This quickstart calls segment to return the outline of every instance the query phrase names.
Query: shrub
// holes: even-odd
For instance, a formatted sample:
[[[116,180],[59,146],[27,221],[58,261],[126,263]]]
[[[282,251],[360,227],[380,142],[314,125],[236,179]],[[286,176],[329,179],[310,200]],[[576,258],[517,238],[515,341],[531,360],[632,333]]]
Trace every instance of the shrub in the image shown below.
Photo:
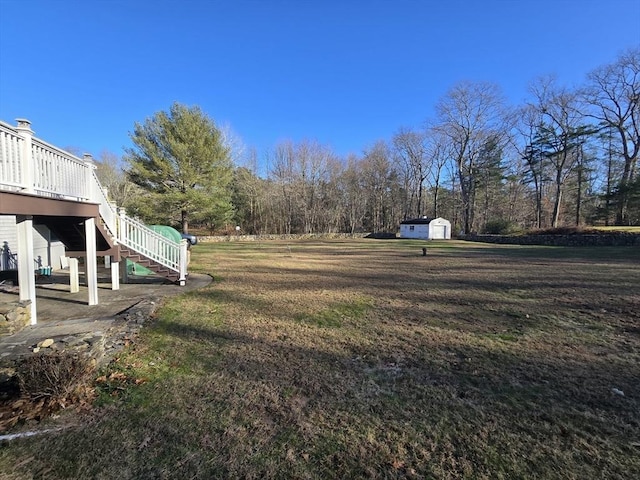
[[[519,227],[515,224],[507,220],[501,219],[497,219],[495,220],[491,220],[486,223],[483,233],[487,234],[504,235],[508,235],[516,233],[520,231]]]
[[[607,232],[600,231],[596,229],[591,228],[587,228],[579,226],[563,226],[561,227],[538,229],[527,232],[531,235],[569,235],[592,234],[604,234]]]
[[[64,353],[32,355],[21,362],[17,368],[17,374],[22,397],[34,402],[44,401],[48,410],[56,410],[75,403],[81,403],[93,395],[92,381],[95,370],[95,362],[88,357]]]

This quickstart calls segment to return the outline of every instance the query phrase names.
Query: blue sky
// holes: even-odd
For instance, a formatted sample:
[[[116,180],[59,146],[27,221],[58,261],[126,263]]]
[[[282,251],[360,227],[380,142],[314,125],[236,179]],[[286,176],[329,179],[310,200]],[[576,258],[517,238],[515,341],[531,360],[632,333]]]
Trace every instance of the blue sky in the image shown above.
[[[280,141],[311,139],[331,147],[338,155],[359,154],[378,140],[387,140],[401,127],[419,127],[434,114],[435,103],[456,83],[463,80],[499,83],[510,101],[519,104],[526,96],[528,82],[541,75],[554,74],[568,87],[582,82],[588,71],[612,61],[626,48],[640,45],[640,1],[636,0],[423,0],[269,0],[150,0],[0,0],[0,119],[15,125],[15,118],[28,118],[37,136],[60,147],[74,147],[97,156],[105,149],[122,156],[135,122],[141,122],[176,101],[200,107],[219,124],[227,124],[247,147],[254,147],[261,158]]]

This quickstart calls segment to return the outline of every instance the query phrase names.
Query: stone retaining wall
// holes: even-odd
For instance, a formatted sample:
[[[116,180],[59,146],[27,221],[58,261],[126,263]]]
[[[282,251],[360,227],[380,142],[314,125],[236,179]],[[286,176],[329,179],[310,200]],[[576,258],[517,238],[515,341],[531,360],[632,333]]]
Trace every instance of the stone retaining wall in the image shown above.
[[[119,352],[128,345],[135,342],[143,325],[153,314],[159,303],[160,299],[155,297],[149,297],[116,316],[105,330],[93,330],[89,328],[79,333],[42,337],[32,344],[21,341],[8,344],[7,351],[0,353],[0,369],[4,367],[12,367],[26,356],[34,354],[51,354],[57,352],[64,352],[84,355],[95,360],[98,365],[107,363]]]
[[[20,301],[18,302],[0,303],[0,335],[11,335],[21,330],[26,326],[30,324],[31,319],[30,315],[31,311],[31,301]]]
[[[358,238],[364,238],[370,235],[370,233],[356,233],[352,234],[346,233],[326,233],[322,234],[278,234],[250,235],[234,235],[212,236],[198,236],[198,241],[200,242],[207,243],[245,241],[249,242],[262,241],[285,240],[323,239],[335,239]]]
[[[160,299],[151,297],[144,300],[122,313],[116,316],[110,326],[104,330],[92,330],[87,332],[68,335],[61,335],[48,338],[43,338],[32,344],[23,341],[9,344],[7,350],[0,353],[0,402],[14,398],[20,393],[19,376],[22,362],[28,355],[70,355],[74,357],[84,357],[99,368],[115,358],[117,354],[129,345],[136,342],[143,324],[152,316]]]
[[[625,232],[615,232],[617,233],[595,234],[546,235],[472,235],[460,235],[458,239],[477,242],[503,244],[530,245],[561,246],[640,246],[640,234]]]

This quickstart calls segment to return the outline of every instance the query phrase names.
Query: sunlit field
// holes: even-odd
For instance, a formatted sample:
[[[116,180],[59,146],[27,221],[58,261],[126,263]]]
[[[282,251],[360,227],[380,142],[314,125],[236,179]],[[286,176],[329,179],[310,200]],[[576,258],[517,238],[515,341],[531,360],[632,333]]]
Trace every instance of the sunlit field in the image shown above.
[[[607,231],[612,232],[621,232],[640,233],[640,226],[613,226],[607,227],[601,226],[603,227],[595,227],[599,230]]]
[[[0,450],[0,477],[13,479],[40,478],[153,479],[200,478],[344,478],[629,479],[640,475],[640,248],[581,248],[502,246],[456,242],[363,240],[201,244],[193,249],[191,270],[214,276],[210,287],[167,300],[136,344],[103,372],[95,407],[87,414],[69,413],[47,421],[40,428],[66,426],[60,431],[3,444]]]

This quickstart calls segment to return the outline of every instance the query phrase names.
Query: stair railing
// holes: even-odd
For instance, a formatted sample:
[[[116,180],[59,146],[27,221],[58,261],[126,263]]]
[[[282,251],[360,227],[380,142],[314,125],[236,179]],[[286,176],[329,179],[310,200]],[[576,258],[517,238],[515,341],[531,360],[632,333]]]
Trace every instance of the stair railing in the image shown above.
[[[142,223],[126,215],[123,209],[120,209],[118,219],[118,233],[117,240],[124,246],[173,271],[178,273],[181,284],[186,280],[187,248],[187,243],[184,239],[179,243],[171,240],[152,230]]]
[[[90,181],[90,201],[99,205],[99,212],[104,224],[112,238],[117,240],[117,226],[118,218],[117,207],[109,200],[107,192],[101,185],[94,168],[91,174]]]
[[[99,212],[106,227],[114,240],[128,248],[179,274],[180,281],[186,280],[186,272],[187,254],[182,252],[183,248],[182,243],[178,243],[164,237],[151,229],[141,222],[127,216],[124,209],[118,209],[109,199],[106,191],[99,181],[94,167],[91,175],[90,192],[90,200],[99,205]],[[85,156],[86,163],[90,165],[90,156]]]

